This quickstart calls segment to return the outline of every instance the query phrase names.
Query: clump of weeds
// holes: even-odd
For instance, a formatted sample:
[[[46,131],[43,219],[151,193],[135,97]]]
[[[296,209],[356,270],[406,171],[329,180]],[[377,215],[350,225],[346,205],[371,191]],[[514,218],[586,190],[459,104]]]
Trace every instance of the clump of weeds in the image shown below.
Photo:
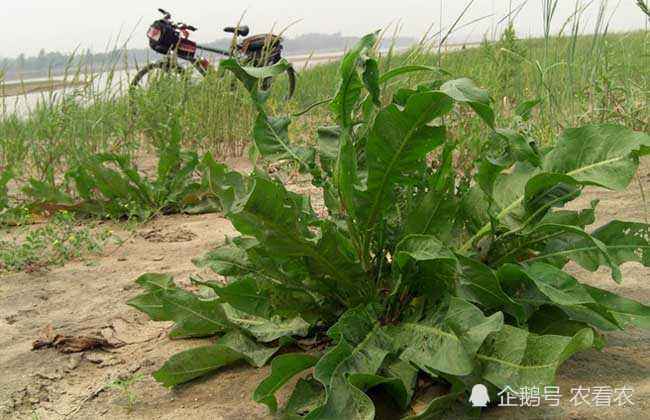
[[[126,410],[129,414],[133,411],[138,400],[137,396],[132,389],[133,385],[143,380],[145,376],[141,373],[140,373],[127,377],[121,377],[107,384],[104,389],[116,390],[126,401]]]
[[[91,255],[99,255],[109,241],[121,242],[119,238],[108,228],[98,228],[93,224],[80,224],[74,216],[67,212],[60,212],[42,226],[36,227],[26,225],[6,231],[0,238],[0,272],[18,272],[22,271],[31,272],[42,270],[52,266],[61,265],[69,261],[83,259]]]

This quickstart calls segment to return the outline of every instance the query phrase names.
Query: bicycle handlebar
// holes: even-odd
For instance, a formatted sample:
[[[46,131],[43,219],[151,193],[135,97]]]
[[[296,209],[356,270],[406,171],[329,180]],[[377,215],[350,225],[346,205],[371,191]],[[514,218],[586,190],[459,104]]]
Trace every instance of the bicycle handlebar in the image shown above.
[[[171,13],[161,8],[157,8],[159,12],[164,15],[164,19],[169,20],[172,25],[175,29],[182,30],[192,31],[193,32],[198,30],[199,29],[192,25],[186,25],[188,24],[178,22],[178,23],[171,22]]]

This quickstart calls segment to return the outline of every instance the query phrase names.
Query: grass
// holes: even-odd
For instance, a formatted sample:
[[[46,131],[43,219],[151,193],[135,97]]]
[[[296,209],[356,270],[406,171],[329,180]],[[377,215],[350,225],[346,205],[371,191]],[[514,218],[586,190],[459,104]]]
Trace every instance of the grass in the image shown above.
[[[0,110],[0,170],[12,170],[16,177],[9,189],[15,191],[32,176],[62,190],[67,188],[62,175],[71,165],[86,160],[92,155],[104,152],[125,154],[135,158],[153,154],[169,140],[173,119],[181,123],[184,147],[202,153],[210,150],[218,161],[229,155],[244,155],[249,141],[253,110],[244,92],[229,79],[214,74],[202,81],[166,82],[132,97],[130,102],[124,84],[112,83],[100,89],[81,68],[71,70],[63,82],[80,86],[66,89],[66,95],[49,93],[24,116],[8,112],[6,97]],[[618,122],[635,130],[650,131],[650,74],[647,70],[650,36],[647,32],[609,34],[601,27],[594,36],[580,36],[579,22],[565,25],[567,34],[539,39],[519,40],[514,32],[504,34],[500,41],[458,51],[437,53],[437,46],[424,43],[401,54],[385,53],[380,62],[383,71],[402,64],[439,65],[457,77],[469,77],[488,90],[493,96],[500,126],[517,124],[513,117],[516,106],[524,100],[539,98],[543,101],[528,123],[531,133],[543,144],[550,143],[563,128],[593,122]],[[336,89],[338,64],[331,63],[300,71],[296,95],[290,102],[285,102],[286,83],[284,79],[274,85],[270,106],[272,112],[298,112],[333,95]],[[292,127],[294,138],[307,140],[300,135],[328,122],[328,112],[321,106],[300,117]],[[465,123],[465,159],[472,159],[481,145],[480,123]],[[422,75],[402,79],[388,89],[395,89],[415,85],[426,76]],[[105,76],[115,81],[119,79],[116,64]]]
[[[44,224],[38,227],[23,226],[3,233],[0,237],[0,273],[24,271],[31,272],[43,270],[51,266],[61,265],[71,260],[77,260],[101,253],[107,243],[112,240],[121,241],[109,229],[95,229],[91,226],[79,224],[70,213],[60,212]]]

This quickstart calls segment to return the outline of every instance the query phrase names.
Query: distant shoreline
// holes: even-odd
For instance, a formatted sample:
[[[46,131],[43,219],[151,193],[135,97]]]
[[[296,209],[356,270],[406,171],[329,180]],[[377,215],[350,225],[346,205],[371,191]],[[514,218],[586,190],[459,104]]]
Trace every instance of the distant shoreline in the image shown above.
[[[85,85],[87,82],[76,80],[55,80],[23,81],[17,80],[19,81],[9,81],[0,83],[0,97],[9,97],[35,93],[59,90],[60,89]]]

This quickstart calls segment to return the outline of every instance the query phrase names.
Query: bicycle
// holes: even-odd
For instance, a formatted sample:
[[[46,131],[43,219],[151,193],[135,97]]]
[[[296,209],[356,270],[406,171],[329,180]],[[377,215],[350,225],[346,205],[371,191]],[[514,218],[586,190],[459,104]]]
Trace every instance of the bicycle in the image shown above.
[[[225,57],[234,58],[244,66],[263,67],[273,65],[282,59],[283,41],[281,37],[273,34],[263,34],[248,36],[250,30],[248,26],[225,27],[224,32],[233,34],[230,51],[201,45],[189,39],[191,33],[199,30],[194,26],[179,22],[174,22],[170,13],[161,8],[157,10],[164,15],[162,19],[156,20],[150,27],[147,32],[150,48],[164,56],[161,60],[147,65],[138,71],[131,83],[132,88],[139,87],[154,74],[158,73],[183,75],[187,74],[188,70],[195,69],[202,76],[206,76],[212,67],[208,60],[202,57],[196,57],[197,50],[211,52]],[[286,70],[289,81],[289,91],[288,98],[292,98],[296,85],[296,73],[291,65]],[[261,90],[269,90],[273,81],[269,78],[262,81]],[[190,63],[189,68],[183,68],[179,63],[179,59]],[[238,42],[240,36],[245,37],[242,41]]]

